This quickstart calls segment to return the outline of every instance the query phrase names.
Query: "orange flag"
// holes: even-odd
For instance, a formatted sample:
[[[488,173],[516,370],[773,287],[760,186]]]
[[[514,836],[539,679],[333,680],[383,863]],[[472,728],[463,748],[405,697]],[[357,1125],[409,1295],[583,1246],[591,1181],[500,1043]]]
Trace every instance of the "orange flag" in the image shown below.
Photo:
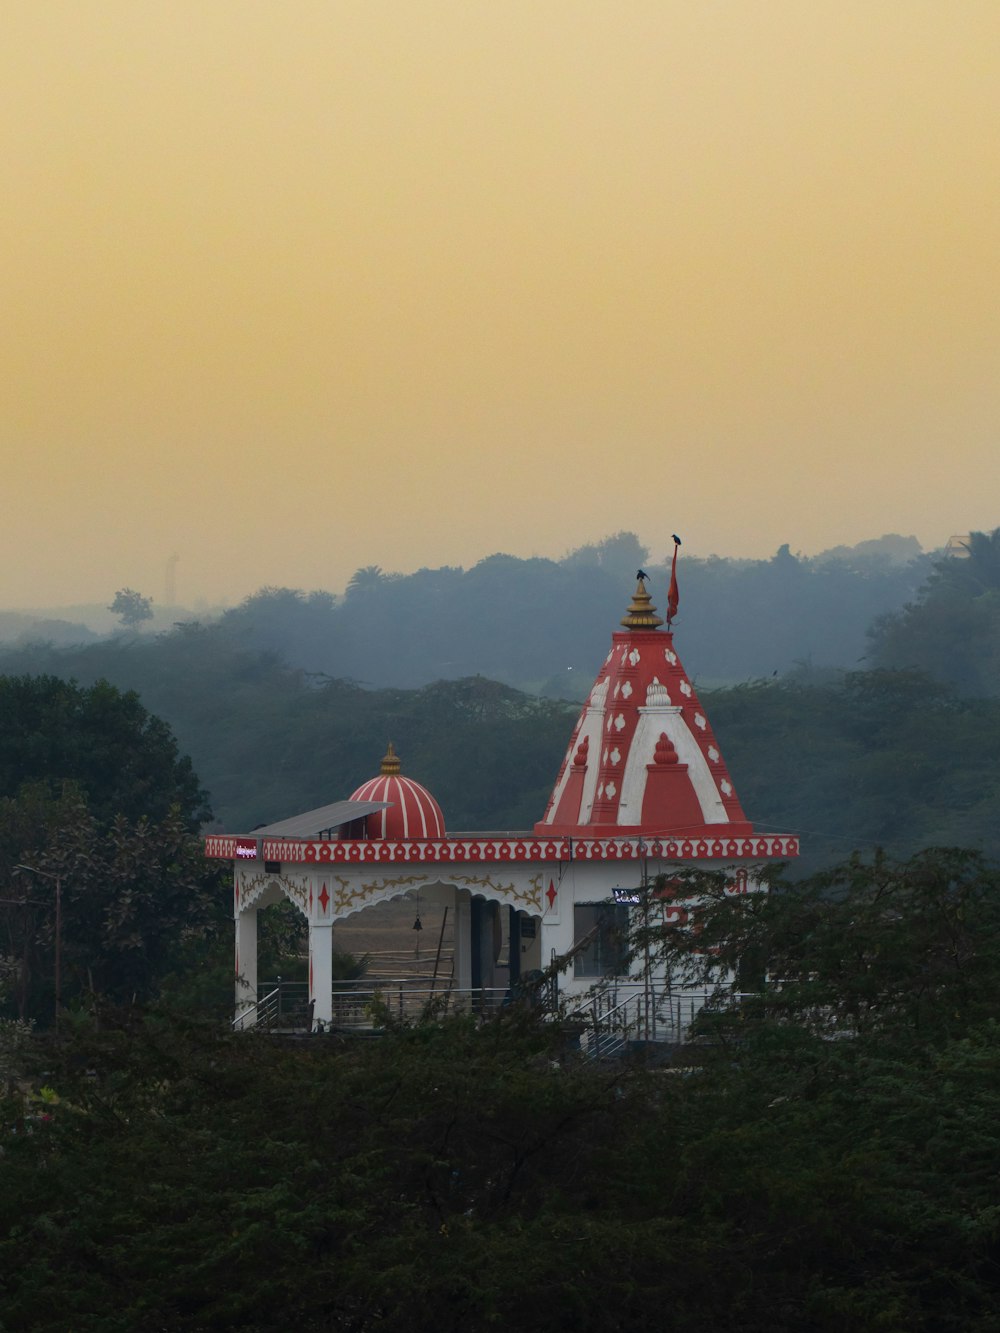
[[[674,535],[673,540],[675,544],[672,561],[671,575],[667,600],[668,601],[666,623],[668,630],[677,613],[679,602],[679,592],[676,574],[677,559],[679,548],[681,544],[680,538]]]

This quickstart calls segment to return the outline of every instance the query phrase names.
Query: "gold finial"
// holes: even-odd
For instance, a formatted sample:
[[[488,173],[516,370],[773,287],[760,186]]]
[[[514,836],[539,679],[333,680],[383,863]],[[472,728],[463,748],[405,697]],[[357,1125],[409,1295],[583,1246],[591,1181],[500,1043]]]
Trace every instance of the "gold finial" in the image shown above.
[[[401,767],[401,762],[395,753],[391,740],[388,744],[387,751],[381,762],[381,766],[380,771],[381,775],[394,775],[399,774]]]
[[[650,595],[646,590],[644,577],[640,575],[627,613],[620,622],[622,626],[632,629],[654,629],[663,624],[663,620],[655,614],[656,608],[652,604]]]

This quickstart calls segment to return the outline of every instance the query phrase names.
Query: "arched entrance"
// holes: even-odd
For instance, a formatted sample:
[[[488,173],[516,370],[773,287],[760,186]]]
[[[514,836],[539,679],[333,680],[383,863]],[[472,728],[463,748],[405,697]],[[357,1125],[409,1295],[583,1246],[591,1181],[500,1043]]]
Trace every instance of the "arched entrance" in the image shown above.
[[[279,865],[261,871],[249,864],[236,869],[236,1028],[243,1029],[307,1006],[291,1002],[299,993],[275,978],[258,975],[258,912],[284,900],[294,905],[309,926],[308,1005],[309,1025],[317,1029],[372,1026],[383,1007],[394,1017],[410,1021],[428,1008],[489,1010],[510,1001],[524,976],[541,968],[541,923],[530,893],[489,874],[455,875],[451,881],[423,872],[359,879],[318,869]],[[343,953],[370,957],[370,966],[358,980],[342,979],[335,962]]]

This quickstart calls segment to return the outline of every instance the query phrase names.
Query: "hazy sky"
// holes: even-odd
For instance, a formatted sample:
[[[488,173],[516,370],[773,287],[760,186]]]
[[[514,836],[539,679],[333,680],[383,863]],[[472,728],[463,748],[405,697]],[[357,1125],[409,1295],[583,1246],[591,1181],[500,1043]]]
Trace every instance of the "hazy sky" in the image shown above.
[[[627,527],[662,554],[675,530],[694,554],[768,555],[782,542],[808,552],[897,530],[935,547],[953,533],[1000,525],[1000,11],[997,0],[361,0],[38,0],[4,6],[0,62],[0,423],[5,501],[0,539],[0,607],[107,599],[124,583],[162,600],[166,559],[176,551],[178,598],[238,599],[264,583],[339,590],[357,566],[469,565],[494,552],[553,555]]]

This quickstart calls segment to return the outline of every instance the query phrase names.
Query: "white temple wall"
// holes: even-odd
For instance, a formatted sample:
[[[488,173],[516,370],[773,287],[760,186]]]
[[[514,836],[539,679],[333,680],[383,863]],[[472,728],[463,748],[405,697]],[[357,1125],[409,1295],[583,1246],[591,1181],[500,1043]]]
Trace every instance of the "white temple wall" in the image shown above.
[[[236,865],[237,1014],[248,1013],[257,998],[257,911],[285,897],[296,904],[309,921],[311,989],[315,1021],[331,1021],[332,926],[370,906],[411,893],[454,910],[455,988],[468,991],[473,982],[473,897],[521,911],[536,921],[535,935],[521,942],[521,973],[548,967],[553,958],[569,955],[577,942],[576,905],[614,902],[617,890],[622,902],[659,874],[675,874],[694,869],[726,873],[747,892],[759,887],[750,868],[737,864],[722,866],[716,861],[684,862],[620,860],[537,863],[465,863],[449,866],[410,867],[282,865],[278,871],[266,872],[254,861]],[[494,963],[492,912],[479,910],[480,985],[506,984],[506,968],[501,979]],[[559,976],[559,990],[567,998],[589,992],[602,978],[576,976],[572,960]],[[653,971],[654,983],[661,987],[668,981],[660,966]],[[631,968],[635,983],[645,968],[642,959]],[[690,985],[689,978],[671,977],[672,985]]]
[[[571,952],[578,941],[575,909],[578,904],[600,904],[614,902],[617,890],[622,902],[629,895],[640,891],[644,879],[650,887],[659,875],[675,875],[694,870],[724,874],[743,892],[759,891],[760,886],[752,867],[737,863],[727,865],[714,861],[676,863],[649,859],[645,867],[638,861],[570,862],[562,865],[562,878],[552,876],[552,885],[557,888],[556,910],[546,911],[542,919],[541,942],[541,967],[548,966],[553,956],[562,957]],[[602,982],[600,978],[576,976],[572,960],[558,978],[560,993],[567,998],[583,995]],[[668,983],[679,988],[703,988],[703,982],[697,978],[675,974],[669,978],[663,965],[654,962],[650,974],[653,984],[662,988]],[[650,923],[655,924],[657,914],[669,910],[669,900],[658,900],[650,909]],[[646,959],[633,961],[631,972],[633,980],[645,979]],[[641,913],[632,906],[631,927],[639,926]],[[727,980],[720,974],[719,982]]]

